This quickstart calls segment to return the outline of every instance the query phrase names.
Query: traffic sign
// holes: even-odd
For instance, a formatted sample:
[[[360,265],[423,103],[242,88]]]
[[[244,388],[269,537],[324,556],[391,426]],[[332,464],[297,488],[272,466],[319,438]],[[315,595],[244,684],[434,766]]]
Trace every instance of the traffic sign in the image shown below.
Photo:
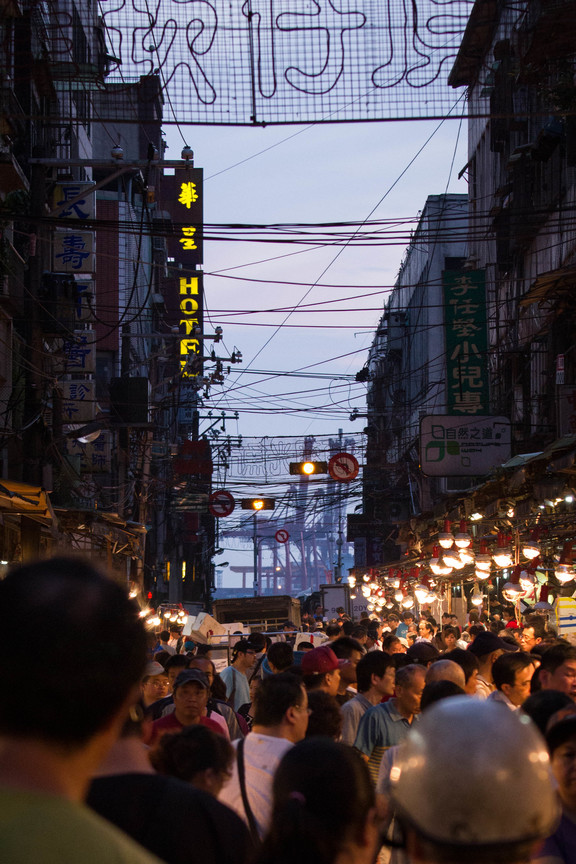
[[[275,539],[280,543],[286,543],[289,539],[290,535],[286,529],[279,529],[275,534]]]
[[[226,490],[217,490],[210,495],[209,500],[209,510],[212,515],[218,518],[231,515],[235,507],[235,500],[231,493]]]
[[[344,452],[333,455],[328,464],[328,471],[332,479],[342,482],[348,482],[355,479],[359,472],[359,464],[357,460],[353,455]]]

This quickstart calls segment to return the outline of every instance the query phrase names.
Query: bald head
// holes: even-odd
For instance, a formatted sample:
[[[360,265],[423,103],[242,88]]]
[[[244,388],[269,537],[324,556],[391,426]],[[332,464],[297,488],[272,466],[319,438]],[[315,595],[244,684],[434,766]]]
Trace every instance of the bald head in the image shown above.
[[[426,684],[436,681],[441,681],[445,680],[453,682],[463,689],[465,688],[465,675],[461,666],[450,660],[442,659],[433,663],[426,671]]]

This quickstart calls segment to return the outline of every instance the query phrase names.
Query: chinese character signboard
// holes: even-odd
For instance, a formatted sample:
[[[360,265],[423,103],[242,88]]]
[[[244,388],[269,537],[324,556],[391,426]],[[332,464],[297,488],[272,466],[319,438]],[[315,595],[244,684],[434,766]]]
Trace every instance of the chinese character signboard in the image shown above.
[[[96,402],[95,393],[95,381],[87,380],[69,381],[61,382],[59,386],[62,390],[63,396],[63,419],[65,424],[70,424],[87,423],[94,419]]]
[[[471,416],[486,415],[489,409],[489,394],[487,352],[488,347],[487,332],[487,316],[485,286],[485,270],[445,270],[443,276],[447,379],[447,406],[450,413]]]
[[[168,239],[168,254],[185,268],[191,268],[203,263],[203,170],[191,168],[176,169],[173,176],[168,175],[163,178],[163,189],[164,205],[170,214],[174,225],[174,236]]]
[[[72,182],[60,182],[54,188],[54,195],[53,200],[54,208],[59,210],[58,218],[71,219],[93,219],[95,216],[95,183]],[[59,209],[65,206],[65,209]]]
[[[480,416],[471,418],[443,415],[429,415],[422,418],[420,425],[420,460],[422,472],[427,476],[483,476],[494,467],[507,461],[511,455],[511,434],[510,421],[503,417]]]
[[[180,337],[178,350],[181,378],[192,381],[202,374],[203,291],[202,272],[195,268],[203,261],[203,220],[202,169],[184,168],[175,170],[175,174],[164,178],[164,206],[170,212],[174,225],[174,237],[169,240],[168,251],[179,269],[174,268],[175,274],[170,292],[166,292],[167,323],[178,327]]]
[[[63,347],[63,352],[65,359],[65,373],[95,373],[95,358],[96,352],[95,331],[91,330],[84,330],[82,331],[74,331],[74,340],[64,340]]]
[[[54,235],[53,253],[54,261],[54,268],[57,272],[78,274],[85,273],[93,273],[95,269],[94,238],[94,232],[72,231],[56,231]]]
[[[77,439],[65,438],[64,445],[64,454],[70,457],[74,456],[79,457],[80,473],[108,473],[111,469],[111,442],[110,433],[103,431],[96,440],[90,443],[82,443]]]

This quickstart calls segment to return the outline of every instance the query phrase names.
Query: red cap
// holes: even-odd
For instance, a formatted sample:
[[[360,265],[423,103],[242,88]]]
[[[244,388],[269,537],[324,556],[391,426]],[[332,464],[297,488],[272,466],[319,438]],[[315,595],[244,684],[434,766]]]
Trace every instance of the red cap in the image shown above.
[[[301,662],[302,671],[304,675],[317,674],[325,674],[339,668],[346,663],[346,660],[339,660],[328,645],[323,645],[305,653]]]

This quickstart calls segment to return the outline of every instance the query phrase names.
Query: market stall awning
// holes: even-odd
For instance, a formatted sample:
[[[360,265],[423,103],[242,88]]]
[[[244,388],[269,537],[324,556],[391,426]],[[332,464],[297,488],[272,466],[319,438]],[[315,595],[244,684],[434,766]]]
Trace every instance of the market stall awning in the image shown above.
[[[55,522],[54,514],[47,491],[40,487],[5,479],[0,479],[0,512],[6,512],[17,515],[26,515],[47,518]]]

